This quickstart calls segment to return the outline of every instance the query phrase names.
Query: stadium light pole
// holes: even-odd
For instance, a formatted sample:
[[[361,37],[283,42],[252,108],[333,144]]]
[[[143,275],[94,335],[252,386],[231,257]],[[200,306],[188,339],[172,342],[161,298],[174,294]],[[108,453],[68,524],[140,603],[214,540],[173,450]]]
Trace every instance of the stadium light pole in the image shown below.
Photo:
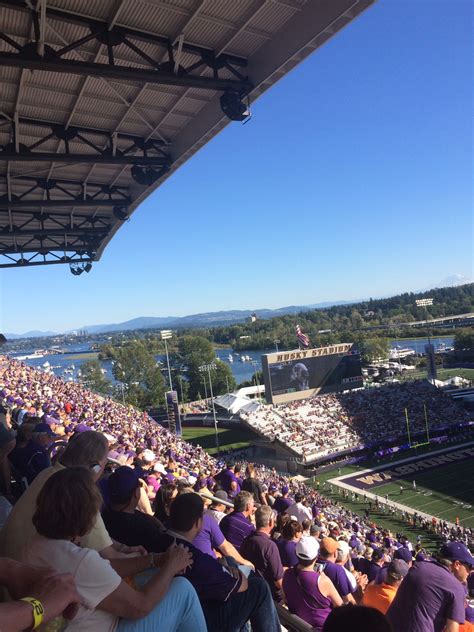
[[[215,370],[217,368],[215,362],[206,364],[199,366],[199,372],[203,373],[207,372],[209,381],[211,399],[214,424],[215,432],[215,441],[217,452],[217,456],[220,457],[220,450],[218,432],[216,415],[214,401],[213,390],[212,385],[211,370]]]
[[[257,366],[258,368],[258,362],[254,360],[250,363],[254,366],[255,371],[254,375],[257,388],[257,398],[260,402],[259,382],[258,381],[258,371]]]
[[[417,307],[422,307],[424,308],[425,316],[425,325],[427,329],[428,342],[431,344],[430,339],[430,334],[428,324],[428,316],[427,307],[433,305],[434,298],[425,298],[423,299],[416,299],[415,303]]]
[[[276,339],[272,342],[274,342],[276,351],[277,353],[279,350],[278,345],[281,341],[277,339]]]
[[[161,339],[164,341],[165,345],[166,358],[167,362],[168,375],[169,379],[170,391],[172,391],[173,390],[171,374],[170,367],[168,349],[167,344],[167,340],[172,338],[172,331],[170,330],[162,330],[160,331]]]

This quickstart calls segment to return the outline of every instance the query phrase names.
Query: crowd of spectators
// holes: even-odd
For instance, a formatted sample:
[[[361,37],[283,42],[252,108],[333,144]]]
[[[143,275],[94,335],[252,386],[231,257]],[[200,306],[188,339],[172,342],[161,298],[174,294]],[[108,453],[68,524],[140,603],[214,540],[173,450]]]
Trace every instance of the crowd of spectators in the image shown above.
[[[424,432],[428,421],[429,428],[434,429],[469,421],[469,415],[453,399],[425,381],[414,381],[407,383],[386,385],[376,388],[324,395],[277,405],[262,406],[256,411],[242,415],[248,424],[271,440],[276,439],[307,460],[356,448],[380,443],[389,439],[406,436],[406,408],[412,436],[419,432]]]
[[[0,424],[5,431],[3,459],[12,465],[13,477],[3,468],[5,491],[12,501],[0,537],[0,582],[15,600],[0,605],[0,618],[6,630],[21,630],[54,619],[49,631],[63,630],[137,632],[148,630],[238,632],[250,621],[253,632],[276,632],[281,629],[277,608],[286,607],[318,631],[353,630],[356,618],[366,630],[472,632],[474,609],[467,596],[474,591],[469,530],[447,531],[440,557],[435,560],[401,534],[393,534],[329,500],[317,490],[261,464],[218,462],[199,449],[170,434],[145,414],[7,358],[0,357],[0,399],[4,412]],[[59,435],[67,445],[50,466],[48,446]],[[27,451],[35,465],[23,472]],[[7,483],[19,477],[23,484],[8,489]]]

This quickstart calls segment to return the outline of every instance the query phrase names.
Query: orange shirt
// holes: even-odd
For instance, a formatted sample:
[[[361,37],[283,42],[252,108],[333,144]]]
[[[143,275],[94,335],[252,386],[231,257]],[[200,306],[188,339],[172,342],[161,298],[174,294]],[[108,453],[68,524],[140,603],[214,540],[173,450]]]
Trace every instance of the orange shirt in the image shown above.
[[[397,592],[397,587],[384,583],[379,585],[373,584],[368,585],[364,593],[362,601],[362,605],[375,608],[385,615]]]

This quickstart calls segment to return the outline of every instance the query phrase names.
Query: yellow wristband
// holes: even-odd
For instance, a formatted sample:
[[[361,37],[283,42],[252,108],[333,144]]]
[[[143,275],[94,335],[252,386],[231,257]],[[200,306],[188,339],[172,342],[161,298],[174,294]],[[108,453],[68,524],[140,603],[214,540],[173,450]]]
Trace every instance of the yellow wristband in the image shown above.
[[[32,605],[33,611],[34,623],[32,629],[36,629],[42,624],[44,616],[44,610],[43,606],[39,600],[35,598],[31,597],[25,597],[20,599],[20,600],[28,603]]]

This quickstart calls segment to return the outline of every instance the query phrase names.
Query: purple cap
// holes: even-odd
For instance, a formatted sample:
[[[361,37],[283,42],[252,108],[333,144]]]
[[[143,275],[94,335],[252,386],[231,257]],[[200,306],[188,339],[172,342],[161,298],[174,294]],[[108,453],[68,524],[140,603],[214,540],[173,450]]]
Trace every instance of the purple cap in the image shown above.
[[[287,487],[286,485],[281,488],[281,491],[283,495],[284,495],[288,493],[289,491],[288,485]]]
[[[127,466],[121,466],[115,470],[115,471],[108,479],[108,488],[109,496],[112,502],[116,499],[122,499],[131,495],[139,485],[139,477],[137,472],[133,469]]]
[[[37,433],[46,434],[51,438],[56,438],[57,436],[51,429],[49,425],[46,423],[39,423],[35,425],[34,429],[34,433]]]
[[[412,555],[411,551],[407,548],[402,546],[394,552],[394,556],[393,554],[394,559],[402,560],[406,562],[406,563],[410,563],[412,560]]]
[[[462,563],[470,566],[474,566],[474,558],[471,554],[469,550],[463,543],[456,541],[452,542],[449,542],[442,547],[440,553],[441,557],[450,560],[454,561],[458,561]]]
[[[81,423],[80,423],[75,426],[74,431],[76,433],[80,433],[89,431],[93,430],[90,427],[85,424]]]

